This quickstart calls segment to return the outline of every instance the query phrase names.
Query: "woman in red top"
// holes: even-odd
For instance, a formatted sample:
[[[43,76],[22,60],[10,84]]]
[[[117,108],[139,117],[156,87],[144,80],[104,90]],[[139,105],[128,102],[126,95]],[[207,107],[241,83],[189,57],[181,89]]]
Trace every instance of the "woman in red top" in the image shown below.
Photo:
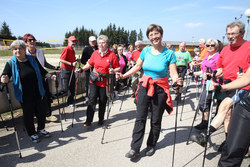
[[[100,35],[97,39],[98,48],[91,56],[91,57],[87,63],[83,68],[82,70],[85,71],[91,68],[92,67],[94,67],[93,71],[94,71],[99,74],[99,79],[98,81],[94,83],[90,80],[90,91],[88,104],[87,111],[87,117],[86,122],[82,125],[85,127],[91,126],[93,119],[97,101],[97,97],[99,97],[99,115],[98,113],[99,119],[98,124],[100,127],[103,123],[106,105],[107,100],[106,89],[106,82],[107,80],[105,76],[109,73],[110,74],[114,74],[114,73],[119,71],[120,69],[118,60],[116,55],[110,50],[108,48],[109,41],[107,36],[105,35]]]

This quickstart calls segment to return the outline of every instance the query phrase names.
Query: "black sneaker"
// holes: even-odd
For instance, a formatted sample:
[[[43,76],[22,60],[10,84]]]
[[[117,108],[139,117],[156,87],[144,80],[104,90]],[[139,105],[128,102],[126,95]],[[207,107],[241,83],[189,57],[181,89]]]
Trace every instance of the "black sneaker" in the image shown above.
[[[50,137],[49,131],[48,133],[45,129],[41,129],[43,130],[39,130],[38,133],[40,136],[46,137]]]
[[[85,122],[83,125],[83,127],[87,127],[91,126],[91,123]]]
[[[208,125],[202,122],[203,123],[201,123],[197,125],[193,127],[198,130],[202,130],[207,129],[207,127]]]
[[[127,153],[126,152],[125,157],[132,159],[137,157],[141,154],[139,152],[132,149]]]
[[[98,126],[102,126],[104,123],[103,119],[102,121],[98,121]]]
[[[204,133],[200,133],[200,134],[197,135],[197,134],[191,136],[191,139],[195,142],[203,147],[205,147],[205,146],[207,142],[206,135]]]
[[[32,142],[36,143],[40,142],[39,136],[36,134],[32,135],[31,134],[30,138]]]
[[[155,152],[155,148],[153,147],[147,147],[145,153],[146,156],[152,156]]]

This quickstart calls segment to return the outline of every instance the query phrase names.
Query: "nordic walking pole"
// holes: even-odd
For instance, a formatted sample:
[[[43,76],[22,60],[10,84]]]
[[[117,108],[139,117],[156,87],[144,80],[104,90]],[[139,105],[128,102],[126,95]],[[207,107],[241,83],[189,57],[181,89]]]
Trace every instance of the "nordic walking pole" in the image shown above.
[[[76,92],[73,99],[75,99],[73,101],[73,105],[72,118],[72,125],[71,125],[73,128],[74,120],[75,106],[75,104]],[[69,89],[70,87],[71,82],[73,75],[73,74],[75,70],[75,66],[73,66],[73,67],[70,78],[69,83]],[[75,83],[76,85],[76,82]]]
[[[177,99],[176,110],[175,125],[174,141],[173,150],[172,163],[172,167],[174,167],[175,152],[176,138],[177,127],[177,123],[178,119],[177,120],[178,116],[178,103],[180,98],[175,98]],[[176,87],[177,87],[177,96],[180,96],[179,91],[179,85],[176,83],[174,83],[173,86]]]
[[[124,89],[124,92],[122,100],[119,111],[121,111],[121,107],[122,109],[123,102],[125,98],[126,92],[128,89],[128,85],[125,91]]]
[[[204,79],[202,86],[202,89],[200,94],[199,99],[195,112],[195,114],[191,127],[188,137],[186,144],[187,146],[189,143],[189,142],[192,131],[194,123],[194,122],[196,119],[197,115],[199,111],[199,106],[202,94],[203,90],[204,92],[205,81]],[[208,90],[206,93],[205,102],[207,100]],[[207,69],[206,70],[207,73],[209,73],[209,68],[206,66]],[[204,103],[204,109],[206,104],[207,103]]]
[[[180,117],[180,121],[182,121],[182,116],[184,107],[186,94],[189,87],[190,82],[190,77],[189,78],[187,77],[186,76],[187,81],[188,79],[189,81],[185,82],[187,83],[185,93],[183,96],[184,96],[183,100],[181,113]]]
[[[189,142],[192,131],[194,123],[194,122],[196,119],[197,115],[199,111],[199,106],[202,94],[202,92],[199,97],[199,100],[196,108],[194,117],[191,127],[188,137],[186,144],[187,146],[189,143]],[[203,91],[205,83],[204,81],[202,87],[201,91]]]
[[[7,93],[8,100],[9,106],[9,108],[11,112],[12,121],[14,128],[16,140],[19,152],[19,157],[22,158],[21,149],[20,150],[20,145],[19,141],[16,127],[14,119],[13,110],[11,101],[10,92],[9,94],[8,84],[5,84]]]
[[[108,100],[108,108],[107,115],[107,119],[106,123],[108,122],[111,109],[113,101],[112,103],[112,91],[111,93],[112,88],[113,84],[112,86],[113,75],[108,75],[109,79],[108,77],[107,83],[108,81],[107,87],[108,85],[108,91],[109,95]],[[103,135],[101,140],[101,144],[104,144],[104,138],[106,130],[108,127],[107,123],[103,128],[104,128]],[[110,69],[112,69],[112,66],[110,61],[108,60],[107,60],[110,66]]]
[[[59,112],[59,116],[61,125],[61,131],[63,132],[62,120],[60,106],[59,105],[60,105],[58,92],[59,82],[58,81],[59,77],[57,77],[55,81],[56,91],[57,100],[58,104]],[[55,72],[56,77],[57,75],[57,73]]]
[[[206,153],[207,149],[207,145],[209,134],[210,128],[212,117],[212,112],[213,104],[214,96],[215,92],[213,91],[212,95],[212,99],[210,107],[209,116],[207,131],[206,136],[206,140],[204,153],[202,167],[204,167],[205,163]],[[212,79],[214,82],[218,82],[216,80],[215,74],[216,76],[217,71],[216,69],[213,73]],[[208,89],[210,89],[210,87],[211,81],[209,85],[208,84]]]

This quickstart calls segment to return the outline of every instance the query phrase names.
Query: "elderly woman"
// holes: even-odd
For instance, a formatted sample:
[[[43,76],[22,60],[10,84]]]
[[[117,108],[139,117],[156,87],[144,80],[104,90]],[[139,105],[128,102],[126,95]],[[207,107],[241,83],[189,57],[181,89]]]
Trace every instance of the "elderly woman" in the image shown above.
[[[127,63],[128,63],[127,59],[123,54],[123,47],[119,46],[117,50],[118,50],[118,54],[117,56],[119,63],[120,67],[120,71],[123,75],[127,70]],[[115,97],[117,100],[118,98],[119,100],[118,93],[120,86],[120,81],[122,81],[125,86],[127,83],[127,79],[121,80],[118,78],[116,78],[115,87]]]
[[[97,39],[98,48],[99,49],[94,52],[89,60],[82,70],[85,71],[91,68],[92,67],[94,67],[93,71],[98,78],[98,81],[94,82],[90,80],[90,91],[88,104],[87,111],[87,117],[86,122],[82,125],[85,127],[91,126],[93,119],[97,101],[97,98],[99,98],[99,112],[98,114],[99,118],[98,125],[100,126],[103,124],[106,105],[107,100],[106,89],[106,84],[107,80],[106,77],[108,73],[112,74],[119,71],[120,69],[118,60],[116,55],[110,50],[108,48],[109,41],[107,36],[105,35],[100,35]]]
[[[201,65],[202,71],[194,72],[194,75],[198,76],[199,75],[203,74],[203,82],[206,82],[206,80],[210,80],[213,70],[214,72],[217,68],[217,62],[219,57],[219,53],[217,51],[218,45],[218,41],[214,39],[208,39],[206,43],[206,49],[208,53],[208,57],[207,55],[203,60]],[[206,129],[208,125],[208,121],[210,106],[212,98],[212,91],[207,91],[205,88],[202,93],[199,105],[199,108],[203,115],[201,123],[195,126],[194,128],[199,129],[199,130]],[[208,72],[207,70],[208,68]]]
[[[30,137],[31,141],[36,143],[40,141],[38,134],[45,137],[50,137],[49,133],[45,129],[45,119],[48,108],[46,102],[45,91],[43,83],[43,78],[50,76],[47,72],[40,64],[35,56],[26,54],[26,46],[23,40],[15,40],[10,46],[13,52],[13,56],[10,61],[7,62],[3,71],[1,78],[1,83],[8,83],[10,78],[12,77],[13,81],[12,83],[14,90],[15,97],[21,104],[23,111],[23,116],[24,124],[28,134]],[[38,127],[36,132],[34,124],[34,115],[36,115]]]
[[[147,142],[146,155],[151,157],[155,151],[155,147],[160,134],[162,117],[165,109],[170,113],[171,113],[173,107],[172,105],[167,74],[170,68],[170,75],[173,81],[179,83],[177,84],[182,84],[182,79],[178,77],[176,66],[176,58],[174,52],[166,47],[162,46],[163,30],[161,26],[155,24],[151,24],[147,29],[146,34],[152,45],[143,49],[137,61],[135,66],[125,74],[117,74],[123,79],[128,77],[132,75],[138,71],[142,68],[144,70],[144,74],[140,81],[136,94],[137,102],[137,108],[136,119],[135,123],[132,137],[131,148],[129,152],[125,155],[128,158],[136,158],[139,154],[143,139],[148,112],[149,105],[152,105],[151,126]]]
[[[46,68],[54,70],[58,70],[60,66],[54,66],[50,64],[47,62],[45,57],[43,51],[37,48],[36,47],[36,38],[31,34],[28,33],[23,36],[23,40],[26,44],[26,54],[31,55],[35,55],[39,62],[42,66],[42,67],[46,67]],[[48,81],[47,83],[46,81],[45,88],[47,101],[49,109],[47,114],[46,115],[46,120],[49,121],[53,121],[53,122],[57,121],[57,119],[56,117],[52,115],[51,102],[52,104],[53,100],[49,91]]]

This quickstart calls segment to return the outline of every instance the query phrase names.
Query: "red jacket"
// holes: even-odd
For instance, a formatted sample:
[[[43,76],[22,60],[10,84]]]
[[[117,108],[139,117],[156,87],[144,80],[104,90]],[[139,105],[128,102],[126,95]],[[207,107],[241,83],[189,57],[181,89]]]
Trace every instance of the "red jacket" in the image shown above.
[[[169,85],[168,81],[168,77],[163,78],[153,79],[149,76],[147,76],[143,75],[143,76],[140,80],[138,85],[137,90],[135,94],[136,99],[137,101],[137,95],[140,83],[142,82],[142,86],[145,88],[146,88],[148,84],[148,90],[147,95],[151,97],[154,95],[154,84],[158,85],[159,86],[164,89],[164,90],[168,97],[166,101],[166,109],[169,114],[171,114],[173,110],[173,105],[170,93]]]

